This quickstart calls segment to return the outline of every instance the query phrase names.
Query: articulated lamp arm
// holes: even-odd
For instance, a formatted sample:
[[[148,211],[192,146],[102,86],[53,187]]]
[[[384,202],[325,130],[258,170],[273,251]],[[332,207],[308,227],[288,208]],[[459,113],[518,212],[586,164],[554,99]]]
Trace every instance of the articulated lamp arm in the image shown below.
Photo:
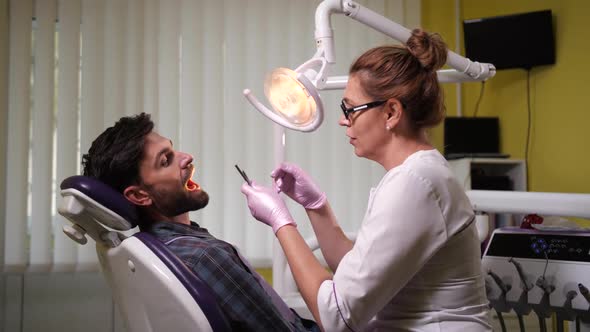
[[[338,13],[343,14],[405,44],[411,35],[411,31],[403,26],[353,1],[347,0],[324,0],[318,7],[316,11],[315,21],[316,27],[315,33],[316,45],[318,49],[316,56],[323,55],[329,64],[333,64],[335,61],[334,52],[333,31],[331,24],[330,16],[334,13]],[[449,50],[447,58],[447,63],[453,70],[442,70],[438,71],[439,80],[444,83],[468,81],[482,81],[495,76],[495,68],[492,64],[484,63],[474,62]],[[324,80],[318,82],[318,89],[322,89],[320,83],[327,83],[328,89],[332,88],[330,77]]]

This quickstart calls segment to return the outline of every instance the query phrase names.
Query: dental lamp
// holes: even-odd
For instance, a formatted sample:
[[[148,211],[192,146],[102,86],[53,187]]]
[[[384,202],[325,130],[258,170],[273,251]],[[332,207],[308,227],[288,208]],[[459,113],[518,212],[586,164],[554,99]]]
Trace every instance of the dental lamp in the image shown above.
[[[406,43],[412,34],[410,30],[369,9],[349,0],[325,0],[318,5],[315,15],[315,37],[317,50],[313,57],[294,70],[283,68],[274,69],[266,78],[264,86],[264,92],[273,109],[262,104],[247,88],[243,92],[246,98],[256,109],[276,123],[287,128],[304,132],[310,132],[318,128],[322,124],[324,108],[318,90],[327,90],[344,89],[348,80],[348,76],[328,76],[330,67],[335,63],[333,32],[330,19],[332,14],[343,14],[351,18],[401,42]],[[491,64],[474,62],[449,50],[447,57],[447,64],[454,69],[440,70],[436,73],[441,83],[472,81],[483,81],[495,76],[495,67]]]

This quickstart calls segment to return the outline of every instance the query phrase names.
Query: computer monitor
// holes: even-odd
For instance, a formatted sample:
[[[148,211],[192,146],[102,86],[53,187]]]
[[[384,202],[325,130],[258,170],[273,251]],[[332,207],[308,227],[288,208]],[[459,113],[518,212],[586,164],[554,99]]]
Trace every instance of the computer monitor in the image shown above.
[[[444,121],[444,152],[446,159],[454,159],[468,157],[486,157],[507,158],[507,154],[500,153],[500,145],[499,122],[498,117],[446,117]]]

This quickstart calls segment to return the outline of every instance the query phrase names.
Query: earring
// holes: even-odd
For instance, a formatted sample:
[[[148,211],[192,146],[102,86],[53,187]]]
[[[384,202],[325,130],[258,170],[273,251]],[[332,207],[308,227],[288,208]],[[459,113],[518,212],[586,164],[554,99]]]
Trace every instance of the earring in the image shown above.
[[[388,131],[392,130],[391,129],[391,128],[388,124],[386,127],[387,132]]]

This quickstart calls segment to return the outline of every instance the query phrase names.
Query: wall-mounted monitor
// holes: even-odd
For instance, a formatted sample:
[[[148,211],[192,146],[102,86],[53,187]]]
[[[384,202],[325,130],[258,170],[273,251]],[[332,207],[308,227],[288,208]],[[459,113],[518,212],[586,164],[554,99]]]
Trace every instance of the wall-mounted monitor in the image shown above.
[[[465,20],[463,23],[465,52],[466,57],[475,61],[495,64],[496,69],[522,68],[527,69],[541,65],[555,64],[555,45],[551,10],[538,11],[502,16],[489,17]]]

